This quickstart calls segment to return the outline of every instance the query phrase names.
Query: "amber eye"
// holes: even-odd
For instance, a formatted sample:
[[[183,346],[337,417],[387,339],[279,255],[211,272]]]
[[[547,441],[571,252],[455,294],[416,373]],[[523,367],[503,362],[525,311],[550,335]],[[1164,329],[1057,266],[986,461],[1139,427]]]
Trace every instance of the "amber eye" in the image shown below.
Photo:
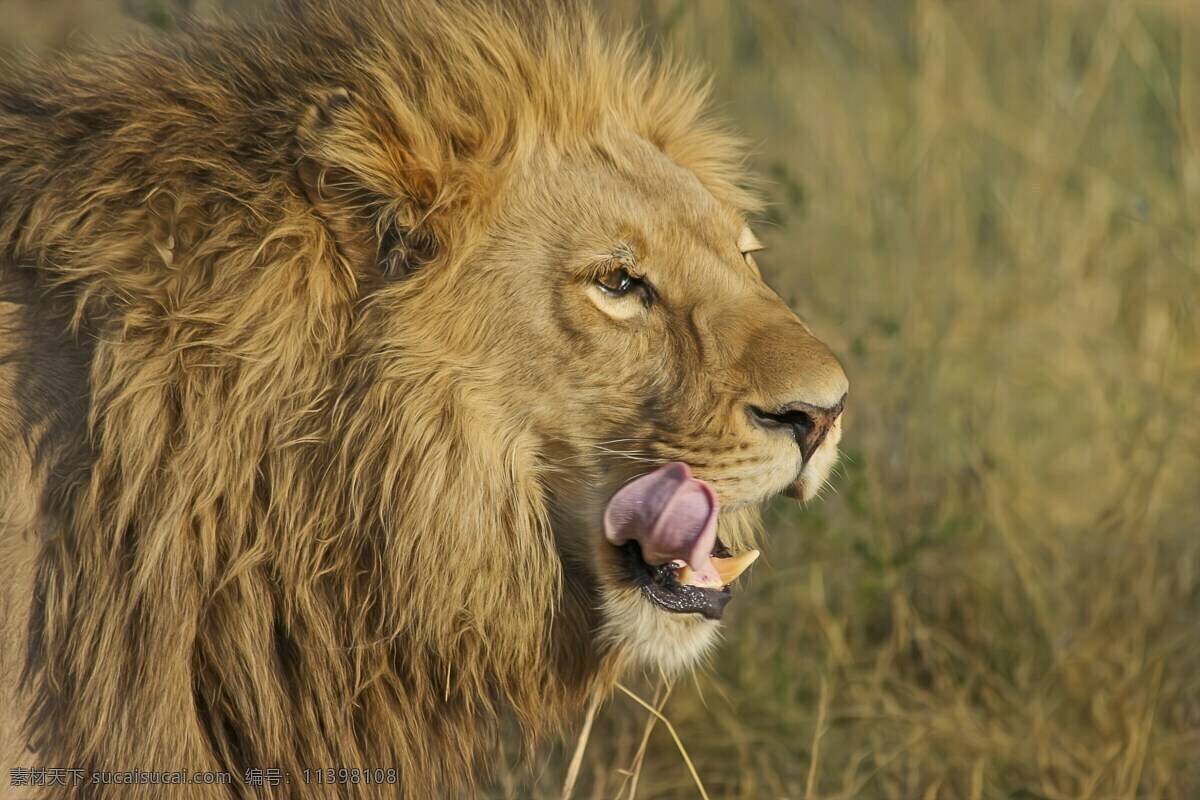
[[[648,303],[651,296],[649,286],[643,279],[633,276],[624,268],[618,268],[597,278],[597,285],[608,295],[614,297],[623,297],[635,292],[641,294],[644,301]]]

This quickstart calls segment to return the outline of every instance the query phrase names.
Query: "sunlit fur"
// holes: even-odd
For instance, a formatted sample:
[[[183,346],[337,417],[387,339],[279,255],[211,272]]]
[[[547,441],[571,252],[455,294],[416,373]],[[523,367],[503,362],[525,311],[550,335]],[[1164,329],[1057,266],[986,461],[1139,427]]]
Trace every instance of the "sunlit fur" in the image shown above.
[[[528,4],[296,1],[264,29],[201,27],[113,52],[30,69],[0,85],[0,563],[8,639],[3,663],[2,760],[94,770],[285,768],[292,776],[287,796],[325,795],[296,777],[318,766],[397,766],[403,798],[446,797],[468,792],[486,766],[504,713],[532,738],[567,721],[630,663],[684,668],[712,642],[715,624],[658,610],[625,583],[599,525],[605,501],[626,481],[667,460],[686,460],[725,504],[720,536],[736,550],[750,543],[760,503],[792,482],[801,466],[794,442],[750,425],[745,403],[836,402],[845,385],[836,362],[775,296],[736,247],[753,201],[740,185],[740,148],[705,112],[705,94],[690,74],[646,60],[629,42],[602,35],[586,13]],[[608,314],[591,288],[613,251],[632,254],[660,292],[655,303]],[[95,795],[157,798],[157,787],[122,785]],[[822,482],[835,456],[827,442],[811,480]],[[228,797],[229,788],[195,787],[189,797]]]

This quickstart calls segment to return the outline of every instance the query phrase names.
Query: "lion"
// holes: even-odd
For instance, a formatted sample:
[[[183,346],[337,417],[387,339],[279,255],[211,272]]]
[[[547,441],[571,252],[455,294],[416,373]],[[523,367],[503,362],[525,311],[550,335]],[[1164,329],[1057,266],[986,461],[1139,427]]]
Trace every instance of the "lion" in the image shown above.
[[[462,797],[485,781],[502,726],[514,720],[530,743],[563,730],[631,668],[686,670],[713,644],[733,583],[754,557],[760,507],[780,492],[806,501],[821,490],[836,459],[848,381],[837,360],[762,279],[741,141],[711,114],[702,78],[605,31],[588,10],[551,2],[290,0],[265,21],[193,25],[105,51],[27,67],[0,82],[0,578],[6,638],[1,669],[4,766],[73,768],[48,796],[163,797],[160,772],[184,773],[189,798],[249,796],[246,771],[280,770],[279,796]]]

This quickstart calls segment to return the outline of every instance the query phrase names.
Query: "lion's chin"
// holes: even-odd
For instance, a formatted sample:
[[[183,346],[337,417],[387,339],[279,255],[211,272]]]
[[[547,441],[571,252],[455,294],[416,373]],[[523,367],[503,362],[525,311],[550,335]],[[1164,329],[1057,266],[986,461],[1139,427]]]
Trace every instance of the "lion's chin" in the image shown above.
[[[607,644],[623,653],[632,665],[661,671],[671,676],[696,665],[717,641],[719,623],[702,615],[672,613],[651,602],[640,589],[629,587],[608,592],[602,604],[603,621],[600,636]]]

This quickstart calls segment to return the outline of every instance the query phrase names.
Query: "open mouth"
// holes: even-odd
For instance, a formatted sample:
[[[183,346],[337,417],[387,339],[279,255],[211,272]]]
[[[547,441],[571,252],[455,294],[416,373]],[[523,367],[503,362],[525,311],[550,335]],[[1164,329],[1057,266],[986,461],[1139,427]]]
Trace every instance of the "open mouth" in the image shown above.
[[[605,510],[604,527],[606,538],[618,551],[629,578],[653,602],[665,610],[676,613],[697,613],[709,619],[719,619],[731,597],[730,585],[759,555],[757,550],[734,555],[716,536],[719,505],[710,486],[692,477],[687,464],[674,461],[630,482],[613,496]]]
[[[758,557],[759,551],[755,550],[735,556],[718,540],[712,554],[712,560],[718,565],[719,585],[705,586],[684,582],[695,579],[696,573],[682,562],[675,561],[653,567],[642,559],[640,545],[633,539],[618,547],[622,563],[631,579],[643,592],[647,598],[664,609],[676,613],[696,613],[713,620],[720,619],[726,605],[732,597],[729,585]]]

